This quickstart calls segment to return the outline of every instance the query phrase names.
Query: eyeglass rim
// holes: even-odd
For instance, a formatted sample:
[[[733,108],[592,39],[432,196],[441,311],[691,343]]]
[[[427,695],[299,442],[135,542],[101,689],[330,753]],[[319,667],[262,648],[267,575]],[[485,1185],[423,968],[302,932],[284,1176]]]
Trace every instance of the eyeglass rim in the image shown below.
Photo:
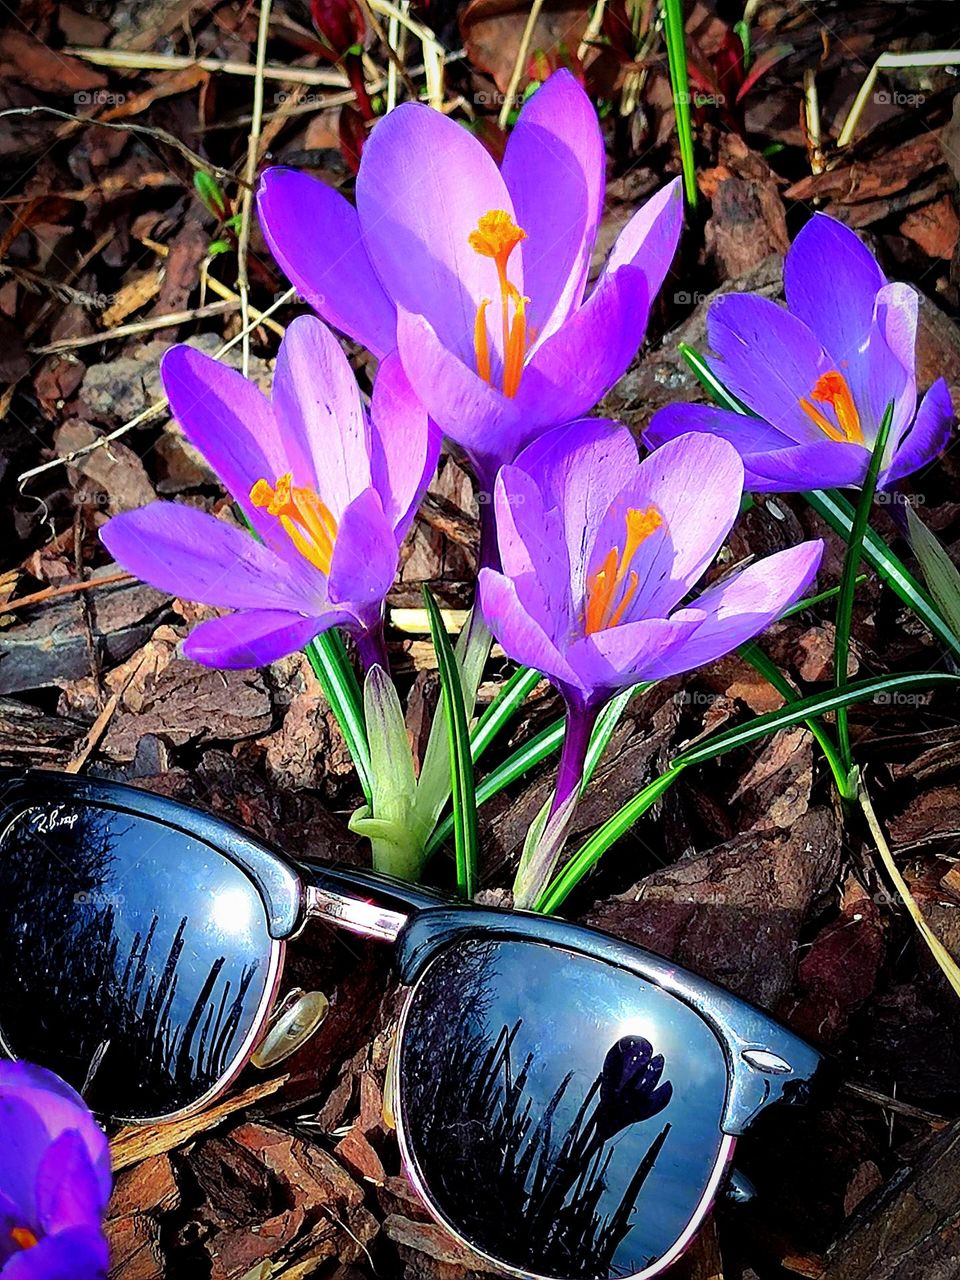
[[[434,962],[443,954],[470,938],[470,934],[463,934],[431,953],[412,984],[406,989],[400,1013],[394,1050],[390,1057],[389,1068],[392,1077],[387,1089],[392,1101],[393,1117],[404,1171],[422,1202],[436,1222],[468,1251],[494,1265],[507,1275],[522,1280],[559,1280],[555,1277],[514,1267],[503,1259],[487,1252],[464,1235],[439,1207],[414,1156],[408,1133],[404,1111],[401,1071],[402,1050],[410,1014],[414,1006],[417,993]],[[673,1265],[690,1246],[711,1211],[724,1178],[732,1163],[738,1137],[721,1130],[717,1155],[706,1184],[683,1229],[665,1252],[647,1267],[623,1280],[652,1280]],[[729,1096],[730,1074],[728,1065],[727,1082]]]

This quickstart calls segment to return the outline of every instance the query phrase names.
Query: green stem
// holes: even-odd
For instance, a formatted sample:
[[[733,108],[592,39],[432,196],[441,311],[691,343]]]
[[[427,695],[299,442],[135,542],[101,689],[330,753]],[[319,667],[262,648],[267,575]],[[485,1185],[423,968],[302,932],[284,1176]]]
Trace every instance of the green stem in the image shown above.
[[[890,402],[885,411],[872,452],[867,474],[860,495],[846,549],[835,616],[834,684],[839,691],[847,686],[853,608],[857,576],[861,561],[863,544],[894,411],[894,403]],[[849,730],[848,710],[846,706],[837,708],[836,717],[839,750],[845,777],[850,778],[853,768],[853,761]],[[845,783],[840,792],[847,801],[855,798],[855,790],[851,793],[849,784]]]

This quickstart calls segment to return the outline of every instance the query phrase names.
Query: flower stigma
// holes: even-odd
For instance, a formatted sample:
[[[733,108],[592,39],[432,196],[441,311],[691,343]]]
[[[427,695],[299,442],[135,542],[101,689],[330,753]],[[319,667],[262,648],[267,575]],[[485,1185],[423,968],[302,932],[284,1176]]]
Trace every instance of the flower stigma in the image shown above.
[[[527,343],[525,308],[528,301],[508,279],[507,267],[511,254],[527,233],[515,223],[509,213],[503,210],[491,210],[481,216],[476,229],[468,237],[469,246],[481,256],[492,259],[497,269],[500,291],[503,361],[503,393],[510,398],[515,396],[519,387]],[[478,377],[493,386],[486,322],[486,311],[491,299],[483,299],[477,309],[474,330],[474,343]]]
[[[863,444],[864,438],[858,411],[848,384],[843,374],[836,370],[830,370],[818,378],[810,394],[810,399],[800,398],[799,405],[812,420],[833,442]],[[833,408],[838,426],[834,425],[811,401]]]
[[[292,486],[292,473],[288,472],[278,478],[274,487],[261,477],[250,490],[250,500],[255,507],[267,510],[268,514],[278,518],[284,530],[299,552],[325,575],[329,575],[334,545],[337,533],[337,523],[331,512],[312,488]]]
[[[39,1243],[38,1238],[33,1231],[26,1227],[13,1227],[10,1232],[10,1238],[19,1249],[24,1250],[35,1247]]]
[[[584,631],[587,636],[614,626],[620,622],[639,585],[638,573],[630,567],[639,546],[664,523],[662,515],[655,506],[651,505],[644,509],[629,508],[626,513],[626,536],[623,552],[616,546],[611,548],[600,567],[587,581]]]

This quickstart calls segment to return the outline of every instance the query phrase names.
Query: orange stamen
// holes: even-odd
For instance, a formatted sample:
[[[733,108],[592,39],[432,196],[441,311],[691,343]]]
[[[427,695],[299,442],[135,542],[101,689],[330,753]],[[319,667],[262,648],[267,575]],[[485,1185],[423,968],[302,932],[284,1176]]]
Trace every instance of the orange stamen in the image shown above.
[[[279,519],[282,527],[301,554],[325,575],[329,574],[337,528],[336,519],[312,488],[293,486],[291,472],[278,477],[275,487],[261,478],[251,487],[250,500],[254,506]]]
[[[864,438],[859,413],[844,375],[835,369],[825,373],[818,378],[810,394],[810,399],[800,398],[799,405],[816,425],[832,440],[837,442],[864,444]],[[834,410],[838,426],[834,425],[811,401],[830,406]]]
[[[480,378],[489,384],[491,383],[491,368],[485,315],[490,299],[483,299],[478,307],[475,319],[474,343],[477,360],[477,371]]]
[[[10,1232],[10,1237],[17,1246],[23,1250],[29,1249],[34,1247],[39,1243],[38,1238],[33,1231],[25,1227],[15,1227]]]
[[[626,538],[623,553],[615,546],[608,552],[601,567],[587,582],[584,628],[587,635],[618,625],[622,619],[639,586],[639,578],[631,563],[640,545],[663,524],[663,517],[657,508],[652,505],[645,509],[628,509],[626,515]],[[629,574],[629,583],[615,606],[618,591]]]
[[[468,236],[468,243],[475,252],[494,261],[497,271],[501,305],[501,323],[503,360],[503,393],[512,398],[518,391],[527,344],[527,337],[524,310],[527,301],[509,279],[507,273],[509,259],[517,245],[526,238],[526,232],[516,224],[505,210],[491,210],[481,216],[477,228]],[[475,319],[474,342],[478,377],[493,386],[485,314],[490,299],[484,299],[478,307]]]

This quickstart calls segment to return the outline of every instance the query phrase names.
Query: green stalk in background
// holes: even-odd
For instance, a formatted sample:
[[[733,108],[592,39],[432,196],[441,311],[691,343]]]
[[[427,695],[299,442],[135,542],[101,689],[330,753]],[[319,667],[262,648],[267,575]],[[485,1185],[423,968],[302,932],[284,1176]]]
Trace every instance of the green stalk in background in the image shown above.
[[[698,198],[690,108],[691,100],[688,73],[682,0],[663,0],[663,18],[669,70],[675,110],[686,197],[691,209],[696,207]]]

